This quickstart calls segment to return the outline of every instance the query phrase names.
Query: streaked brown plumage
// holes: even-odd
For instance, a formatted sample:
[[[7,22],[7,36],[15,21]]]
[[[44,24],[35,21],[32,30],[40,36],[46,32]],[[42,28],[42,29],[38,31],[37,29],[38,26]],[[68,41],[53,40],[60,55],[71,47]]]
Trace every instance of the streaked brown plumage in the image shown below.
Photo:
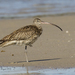
[[[35,18],[33,22],[33,25],[29,25],[21,28],[17,30],[6,36],[0,40],[0,47],[4,47],[9,45],[18,44],[24,44],[25,45],[25,49],[27,49],[28,44],[30,47],[37,39],[42,33],[42,31],[43,31],[41,26],[39,25],[42,24],[49,24],[53,25],[57,27],[62,31],[62,29],[58,26],[54,24],[47,22],[42,21],[38,18]],[[26,54],[26,59],[28,63],[27,53]]]
[[[23,40],[22,44],[23,42],[24,44],[24,40],[27,41],[25,40],[30,40],[32,37],[33,40],[32,41],[37,38],[37,37],[41,35],[42,31],[42,29],[38,29],[35,25],[28,25],[30,26],[26,26],[19,29],[10,34],[6,36],[2,39],[1,40],[3,41],[1,45],[0,46],[3,47],[8,46],[4,43],[6,43],[11,41],[16,41],[14,42],[11,44],[19,44],[19,42],[15,42],[18,41]],[[30,42],[25,44],[26,45],[28,45],[32,43],[31,40]],[[12,43],[9,44],[7,45],[9,45]]]

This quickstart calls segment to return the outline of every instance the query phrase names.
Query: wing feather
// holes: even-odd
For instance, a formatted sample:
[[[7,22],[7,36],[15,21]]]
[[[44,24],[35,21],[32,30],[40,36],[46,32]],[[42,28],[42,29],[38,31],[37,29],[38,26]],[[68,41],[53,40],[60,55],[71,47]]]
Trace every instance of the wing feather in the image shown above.
[[[6,36],[2,39],[0,40],[9,40],[7,41],[14,40],[25,40],[29,38],[34,34],[37,34],[38,28],[36,26],[28,25],[30,26],[26,26],[19,29],[10,34]]]

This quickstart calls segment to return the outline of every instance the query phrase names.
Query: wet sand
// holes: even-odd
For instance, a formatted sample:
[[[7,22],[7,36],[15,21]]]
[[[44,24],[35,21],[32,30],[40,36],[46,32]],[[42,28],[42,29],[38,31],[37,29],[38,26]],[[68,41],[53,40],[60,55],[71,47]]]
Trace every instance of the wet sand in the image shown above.
[[[41,25],[43,29],[43,33],[39,38],[33,45],[33,47],[28,47],[28,57],[29,61],[27,64],[25,57],[25,53],[24,46],[16,46],[12,45],[7,47],[1,48],[0,49],[0,66],[33,66],[37,67],[52,68],[64,68],[75,67],[75,15],[70,15],[72,16],[63,16],[47,17],[42,17],[40,18],[41,20],[46,21],[59,25],[63,30],[64,31],[61,31],[57,28],[53,26],[49,25]],[[26,25],[28,25],[32,24],[32,22],[34,18],[28,18],[24,19],[14,19],[4,20],[0,20],[0,39],[9,34],[15,30]]]

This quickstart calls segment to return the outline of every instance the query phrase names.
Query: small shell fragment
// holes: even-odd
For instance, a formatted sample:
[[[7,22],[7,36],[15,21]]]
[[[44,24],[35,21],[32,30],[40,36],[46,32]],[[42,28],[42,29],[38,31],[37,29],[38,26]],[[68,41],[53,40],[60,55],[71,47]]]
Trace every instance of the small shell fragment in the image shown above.
[[[69,33],[69,31],[66,31],[66,33]]]
[[[3,50],[1,50],[1,52],[6,52]]]
[[[14,54],[11,55],[14,56]]]

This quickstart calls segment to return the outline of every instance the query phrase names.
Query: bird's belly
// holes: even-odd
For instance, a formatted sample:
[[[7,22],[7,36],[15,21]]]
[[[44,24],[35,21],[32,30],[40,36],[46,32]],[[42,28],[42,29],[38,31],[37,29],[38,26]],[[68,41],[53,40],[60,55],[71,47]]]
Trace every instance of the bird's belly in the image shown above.
[[[16,41],[16,44],[19,45],[23,45],[24,40],[20,40]]]
[[[22,44],[27,45],[31,45],[32,44],[37,40],[38,36],[36,37],[37,36],[33,37],[32,37],[26,40],[20,40],[15,43],[18,45],[24,45]]]

